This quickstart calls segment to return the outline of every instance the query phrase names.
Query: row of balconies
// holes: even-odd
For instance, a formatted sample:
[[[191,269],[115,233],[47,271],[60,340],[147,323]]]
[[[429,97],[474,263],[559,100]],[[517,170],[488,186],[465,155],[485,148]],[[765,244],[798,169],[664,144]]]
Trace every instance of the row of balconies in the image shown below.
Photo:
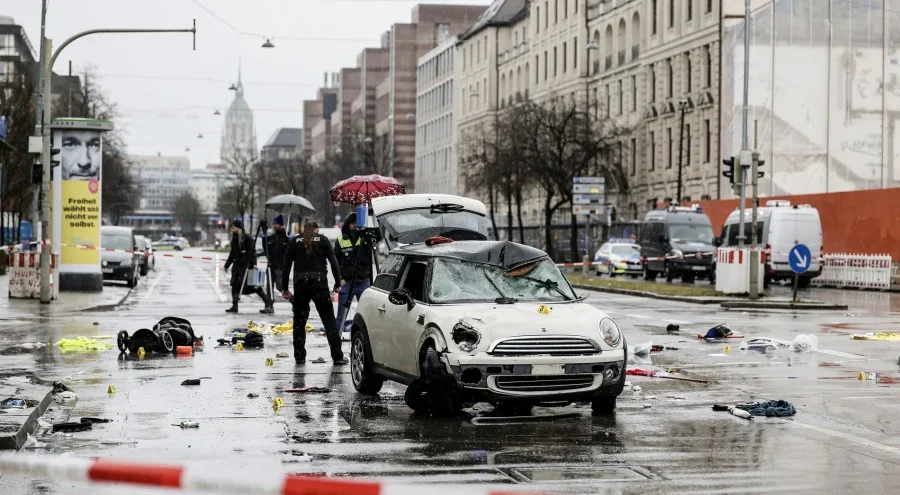
[[[604,56],[602,67],[602,71],[610,70],[614,67],[613,63],[614,59],[612,54]],[[617,66],[622,66],[626,64],[627,60],[626,56],[627,52],[626,50],[620,50],[617,54]],[[640,45],[635,45],[631,47],[631,61],[633,62],[637,60],[640,54]],[[592,74],[598,74],[601,70],[601,60],[598,59],[593,61],[592,68]]]

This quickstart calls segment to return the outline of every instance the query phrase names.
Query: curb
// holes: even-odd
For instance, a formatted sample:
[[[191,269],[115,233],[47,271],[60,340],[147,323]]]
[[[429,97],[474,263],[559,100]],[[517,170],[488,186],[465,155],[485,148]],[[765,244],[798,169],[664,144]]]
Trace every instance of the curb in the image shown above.
[[[798,303],[788,302],[761,302],[739,301],[727,301],[721,303],[721,307],[732,309],[777,309],[800,310],[821,310],[825,311],[834,310],[849,310],[847,305],[821,303],[803,302]]]
[[[31,413],[23,424],[15,434],[0,437],[0,450],[12,450],[17,451],[22,448],[26,442],[29,435],[33,433],[37,428],[37,420],[45,414],[52,401],[52,388],[44,397]]]
[[[115,309],[124,304],[129,297],[134,292],[135,288],[131,288],[118,302],[113,303],[94,306],[76,311],[79,312],[104,311],[110,311]]]
[[[588,290],[640,297],[650,298],[670,301],[691,303],[703,305],[718,304],[724,302],[720,299],[699,299],[683,296],[671,296],[642,291],[607,287],[601,287],[589,285],[577,284],[572,284],[576,289]]]

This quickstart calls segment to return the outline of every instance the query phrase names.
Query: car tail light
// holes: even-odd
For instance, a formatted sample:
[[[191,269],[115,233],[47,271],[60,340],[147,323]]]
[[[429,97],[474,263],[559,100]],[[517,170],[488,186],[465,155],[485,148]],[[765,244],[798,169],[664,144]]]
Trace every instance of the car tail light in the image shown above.
[[[770,244],[766,244],[765,248],[764,261],[765,263],[769,263],[771,260],[771,246]]]

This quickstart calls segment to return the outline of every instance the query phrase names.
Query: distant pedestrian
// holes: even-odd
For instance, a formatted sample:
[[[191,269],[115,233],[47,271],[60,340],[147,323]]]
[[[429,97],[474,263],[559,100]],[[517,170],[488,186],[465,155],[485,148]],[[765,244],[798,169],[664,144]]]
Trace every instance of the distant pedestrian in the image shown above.
[[[336,239],[334,248],[343,278],[340,282],[339,303],[337,313],[337,324],[343,324],[345,311],[345,304],[348,299],[352,301],[354,297],[358,300],[363,292],[370,287],[371,283],[373,253],[371,246],[364,238],[364,233],[358,230],[356,213],[354,212],[348,215],[343,224],[340,235]]]
[[[341,347],[341,338],[334,319],[334,310],[328,284],[326,263],[330,264],[335,283],[333,293],[338,291],[341,278],[341,272],[330,243],[326,237],[318,234],[318,224],[312,220],[304,224],[303,235],[297,237],[289,244],[282,268],[282,296],[293,302],[293,336],[294,356],[296,364],[304,364],[306,357],[306,325],[310,311],[309,304],[313,302],[324,326],[334,365],[346,365],[348,361],[344,357]],[[292,267],[293,267],[294,291],[293,296],[287,288]]]
[[[230,284],[232,296],[232,306],[225,312],[238,313],[238,304],[242,291],[246,294],[257,293],[265,304],[264,314],[274,314],[272,300],[267,297],[262,287],[258,286],[248,286],[245,280],[249,269],[257,269],[257,262],[254,241],[243,229],[243,222],[236,218],[232,223],[232,235],[230,251],[224,267],[226,274],[233,264]]]
[[[279,215],[274,218],[272,223],[273,229],[273,234],[267,238],[267,251],[268,263],[273,281],[278,292],[283,292],[286,286],[282,286],[282,268],[284,260],[290,240],[287,235],[284,225],[283,216]]]

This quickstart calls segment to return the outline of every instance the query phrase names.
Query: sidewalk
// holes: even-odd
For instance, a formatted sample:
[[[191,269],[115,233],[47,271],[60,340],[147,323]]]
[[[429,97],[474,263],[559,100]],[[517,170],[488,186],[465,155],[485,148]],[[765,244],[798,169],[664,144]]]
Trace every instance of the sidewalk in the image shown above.
[[[104,286],[103,291],[98,293],[84,292],[61,292],[58,300],[53,301],[49,304],[41,304],[39,300],[33,299],[12,299],[8,298],[9,290],[9,275],[0,276],[0,315],[0,319],[12,319],[23,317],[46,314],[56,314],[83,311],[91,309],[99,310],[110,309],[124,302],[131,290],[124,286]]]

